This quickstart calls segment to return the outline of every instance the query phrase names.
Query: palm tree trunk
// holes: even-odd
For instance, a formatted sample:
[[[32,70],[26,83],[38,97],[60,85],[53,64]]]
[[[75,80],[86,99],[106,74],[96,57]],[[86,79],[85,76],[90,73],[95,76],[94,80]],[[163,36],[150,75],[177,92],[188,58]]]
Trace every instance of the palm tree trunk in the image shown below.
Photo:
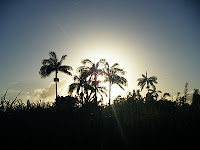
[[[56,100],[58,96],[57,89],[57,75],[58,71],[56,69],[55,79],[56,77]]]
[[[96,107],[97,105],[97,75],[95,73],[95,79],[94,77],[95,83],[95,96],[94,103]]]
[[[95,84],[95,98],[94,103],[95,101],[95,106],[97,106],[97,88]]]
[[[83,105],[84,104],[83,95],[83,87],[81,87],[81,104]]]
[[[56,83],[56,100],[58,96],[57,91],[57,80]]]
[[[111,87],[112,83],[110,81],[109,84],[109,107],[111,103]]]

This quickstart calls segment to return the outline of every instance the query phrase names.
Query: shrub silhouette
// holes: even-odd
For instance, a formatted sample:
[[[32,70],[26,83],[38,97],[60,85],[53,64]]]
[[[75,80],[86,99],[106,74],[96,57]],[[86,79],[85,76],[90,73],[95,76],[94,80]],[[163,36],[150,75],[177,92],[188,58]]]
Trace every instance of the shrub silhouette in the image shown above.
[[[200,111],[200,98],[199,89],[194,89],[194,92],[192,100],[192,105],[196,111]]]
[[[200,114],[196,107],[199,106],[196,101],[199,101],[199,95],[197,91],[195,91],[193,97],[193,101],[192,105],[177,105],[177,103],[165,100],[151,101],[144,101],[145,97],[140,96],[130,92],[126,97],[117,97],[113,105],[106,107],[93,107],[89,103],[80,108],[77,104],[78,98],[70,96],[62,97],[57,98],[54,104],[38,102],[34,103],[29,101],[29,104],[21,103],[8,109],[1,109],[0,114],[0,128],[5,130],[1,130],[2,145],[11,142],[14,144],[23,144],[19,141],[29,145],[35,143],[46,147],[63,147],[76,146],[76,148],[99,149],[122,149],[145,148],[153,148],[165,145],[166,148],[178,146],[183,148],[187,146],[198,146],[195,143],[199,139],[195,137],[199,135]],[[188,143],[194,142],[193,145],[182,142],[187,139]],[[54,141],[49,145],[45,145],[49,140]],[[8,101],[5,97],[0,100]]]
[[[76,108],[74,107],[76,107],[78,103],[78,99],[70,96],[64,96],[66,97],[61,96],[61,98],[59,95],[55,101],[55,108],[59,110],[70,111],[74,109]]]

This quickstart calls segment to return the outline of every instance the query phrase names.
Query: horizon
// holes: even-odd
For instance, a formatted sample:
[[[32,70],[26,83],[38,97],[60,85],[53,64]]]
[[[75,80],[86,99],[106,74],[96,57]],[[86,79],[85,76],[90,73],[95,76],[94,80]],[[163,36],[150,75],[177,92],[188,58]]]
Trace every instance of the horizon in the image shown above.
[[[0,63],[3,64],[1,68],[0,93],[2,97],[8,88],[8,98],[14,98],[21,91],[23,91],[19,98],[27,100],[27,95],[29,92],[30,100],[40,93],[39,98],[46,98],[55,97],[54,91],[50,92],[53,88],[53,82],[54,74],[45,79],[40,79],[39,70],[42,65],[41,60],[48,58],[49,51],[55,51],[59,59],[63,54],[68,55],[62,65],[69,65],[73,67],[73,77],[76,73],[77,67],[81,66],[80,61],[86,58],[97,61],[103,58],[107,60],[110,65],[117,63],[128,72],[125,76],[129,82],[125,92],[127,93],[140,88],[137,85],[137,79],[147,71],[149,75],[158,77],[157,90],[161,90],[163,93],[168,92],[173,95],[178,92],[183,94],[185,82],[189,82],[189,92],[200,88],[200,82],[199,77],[200,73],[199,66],[200,62],[199,55],[200,40],[199,38],[200,32],[199,28],[200,24],[199,1],[158,1],[154,0],[150,2],[145,0],[141,1],[93,1],[89,0],[83,1],[79,0],[63,1],[11,1],[0,1],[1,12],[0,17],[3,23],[0,26],[0,48],[1,50]],[[61,81],[58,85],[60,92],[65,96],[68,85],[72,83],[73,78],[62,73],[58,73],[58,77]],[[119,91],[122,96],[123,91]]]

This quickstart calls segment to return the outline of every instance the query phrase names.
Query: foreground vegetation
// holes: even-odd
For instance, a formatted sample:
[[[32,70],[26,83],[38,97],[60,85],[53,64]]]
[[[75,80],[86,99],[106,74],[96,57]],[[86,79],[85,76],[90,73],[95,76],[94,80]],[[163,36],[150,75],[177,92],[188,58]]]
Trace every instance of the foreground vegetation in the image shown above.
[[[44,103],[40,102],[34,103],[27,101],[26,104],[17,98],[12,101],[6,100],[6,94],[1,98],[0,113],[1,145],[18,147],[19,148],[41,148],[41,146],[45,148],[53,148],[51,147],[66,149],[72,148],[103,149],[118,149],[151,148],[156,148],[161,149],[178,147],[176,148],[194,147],[198,146],[200,121],[200,96],[196,90],[193,95],[193,101],[191,105],[187,104],[183,104],[178,101],[174,102],[164,99],[156,100],[153,96],[149,99],[148,94],[144,97],[133,92],[124,98],[120,97],[116,98],[113,105],[109,106],[96,106],[94,102],[88,102],[80,106],[81,100],[76,97],[67,96],[65,97],[58,97],[54,103]]]

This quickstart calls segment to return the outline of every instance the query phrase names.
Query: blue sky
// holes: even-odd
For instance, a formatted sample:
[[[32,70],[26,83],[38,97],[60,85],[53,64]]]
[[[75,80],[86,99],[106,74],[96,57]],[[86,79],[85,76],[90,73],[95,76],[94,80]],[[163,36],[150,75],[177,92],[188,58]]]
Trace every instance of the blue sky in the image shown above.
[[[48,57],[49,51],[55,51],[60,58],[64,54],[68,54],[65,64],[71,65],[74,69],[73,75],[76,69],[80,64],[81,59],[88,58],[92,60],[97,60],[101,58],[105,58],[111,63],[118,62],[127,72],[126,76],[129,82],[127,90],[138,89],[136,80],[148,70],[150,76],[154,75],[158,77],[158,83],[157,88],[165,92],[175,93],[183,90],[185,82],[189,82],[189,89],[200,88],[200,71],[199,67],[200,45],[200,5],[198,1],[194,0],[131,0],[66,0],[68,1],[60,0],[5,0],[0,0],[0,48],[1,52],[0,59],[1,68],[0,77],[0,93],[2,96],[6,89],[9,88],[11,97],[23,89],[24,96],[28,92],[47,90],[53,80],[54,74],[49,78],[45,79],[41,79],[38,73],[41,66],[41,60]],[[66,83],[65,87],[71,82],[72,78],[60,73],[59,76]]]

